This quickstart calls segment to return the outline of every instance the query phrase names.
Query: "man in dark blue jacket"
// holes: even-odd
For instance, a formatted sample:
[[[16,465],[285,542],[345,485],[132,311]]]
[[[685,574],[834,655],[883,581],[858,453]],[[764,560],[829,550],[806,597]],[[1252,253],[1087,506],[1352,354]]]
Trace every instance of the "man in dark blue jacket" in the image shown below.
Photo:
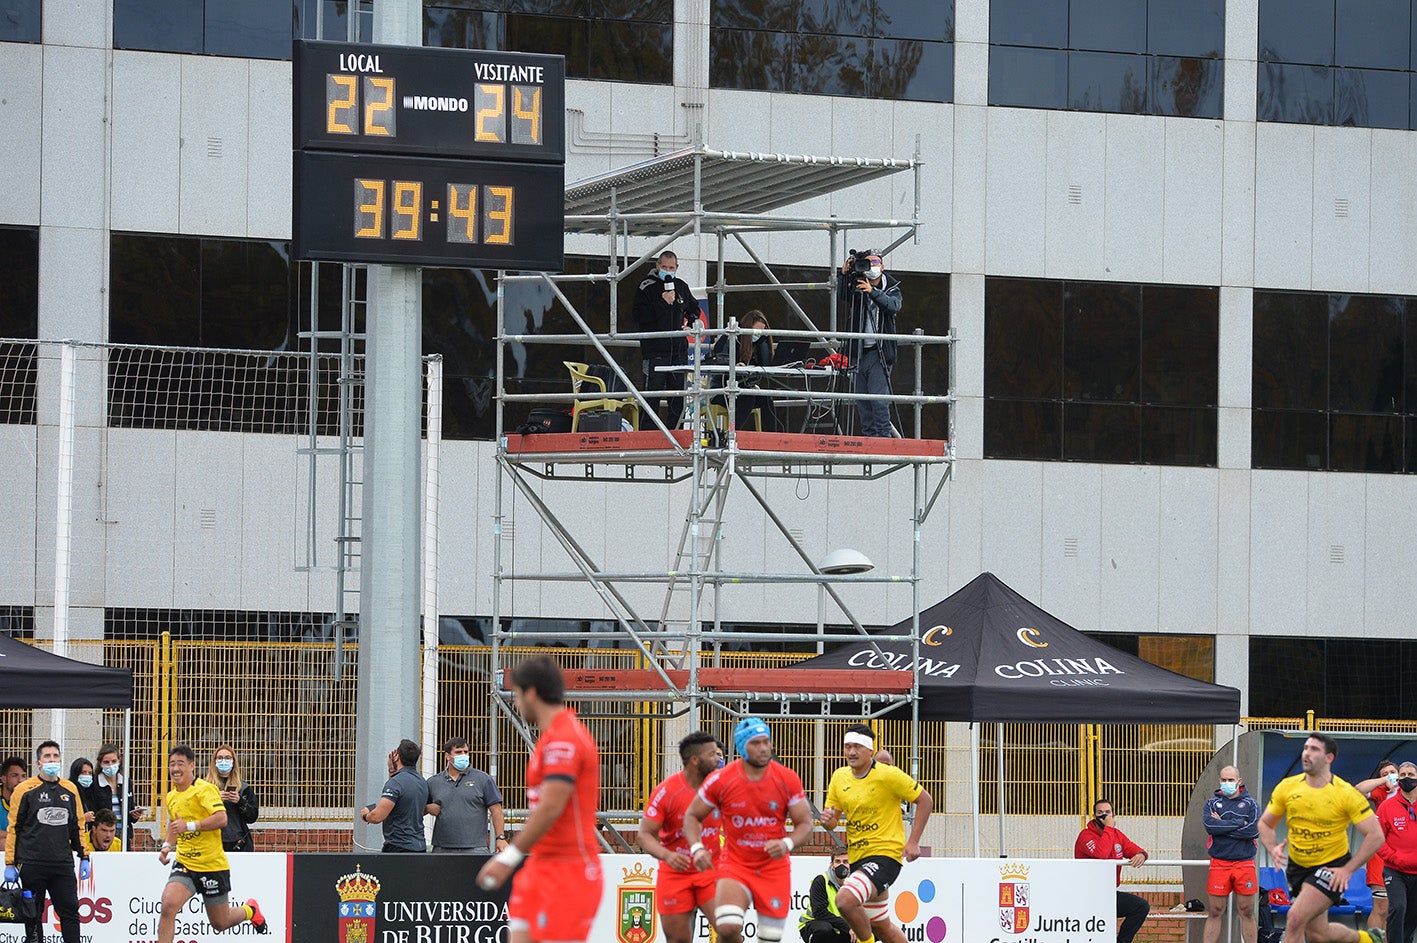
[[[1203,808],[1203,823],[1210,837],[1209,853],[1211,860],[1207,884],[1209,902],[1203,937],[1204,943],[1217,943],[1222,929],[1221,919],[1232,889],[1236,896],[1236,910],[1244,943],[1255,943],[1257,938],[1256,901],[1259,887],[1255,863],[1260,805],[1245,788],[1235,766],[1226,766],[1220,772],[1219,787]]]

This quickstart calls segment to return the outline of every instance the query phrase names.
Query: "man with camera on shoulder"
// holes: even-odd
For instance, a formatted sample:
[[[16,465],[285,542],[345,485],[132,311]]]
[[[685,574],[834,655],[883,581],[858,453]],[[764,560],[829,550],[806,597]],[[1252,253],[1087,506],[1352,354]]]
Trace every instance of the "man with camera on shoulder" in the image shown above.
[[[852,332],[874,334],[896,334],[896,319],[903,302],[900,283],[885,272],[880,254],[872,251],[849,250],[848,257],[841,269],[839,291],[848,312],[847,327]],[[890,374],[896,358],[897,341],[869,338],[852,340],[847,346],[851,367],[855,372],[854,390],[858,395],[885,395],[891,393]],[[857,401],[864,436],[899,437],[891,422],[889,403],[883,400],[866,399]]]
[[[682,331],[699,317],[699,308],[687,282],[677,277],[678,259],[673,251],[666,250],[659,255],[655,268],[638,284],[633,307],[633,316],[640,332]],[[657,367],[688,363],[687,338],[681,333],[679,337],[649,338],[640,340],[646,398],[671,428],[677,425],[682,406],[685,377],[677,373],[656,371]],[[660,404],[660,396],[649,396],[649,391],[675,390],[678,395],[666,397],[670,407],[667,417]]]

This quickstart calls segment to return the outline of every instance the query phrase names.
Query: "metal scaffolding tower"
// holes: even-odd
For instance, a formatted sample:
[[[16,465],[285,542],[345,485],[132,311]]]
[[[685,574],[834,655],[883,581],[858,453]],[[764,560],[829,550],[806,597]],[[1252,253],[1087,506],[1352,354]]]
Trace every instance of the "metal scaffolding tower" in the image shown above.
[[[815,704],[824,716],[845,704],[858,716],[879,716],[908,706],[915,721],[918,684],[908,671],[874,684],[853,674],[848,687],[815,678],[796,685],[783,669],[725,669],[717,664],[722,644],[764,639],[761,633],[724,630],[718,615],[720,593],[742,584],[811,584],[835,603],[851,626],[846,633],[826,629],[820,608],[816,632],[774,633],[773,640],[829,644],[863,636],[867,632],[837,588],[843,582],[909,585],[913,613],[920,613],[920,530],[952,473],[954,400],[951,390],[930,391],[919,364],[924,348],[952,344],[953,336],[861,334],[838,329],[836,271],[851,233],[889,231],[895,236],[882,255],[917,236],[921,161],[729,153],[697,146],[567,187],[567,232],[605,235],[610,261],[606,272],[587,275],[499,274],[496,397],[496,476],[491,645],[494,699],[512,717],[501,649],[518,639],[503,608],[512,584],[521,581],[588,584],[642,659],[643,669],[568,678],[568,697],[659,704],[657,717],[684,716],[703,723],[706,708],[731,718],[767,701],[786,713],[792,705]],[[616,313],[621,282],[679,237],[707,235],[717,238],[716,279],[706,288],[713,305],[707,335],[737,341],[738,323],[726,314],[725,298],[736,291],[778,291],[795,320],[790,329],[770,331],[775,340],[799,339],[833,351],[849,339],[893,339],[915,366],[911,392],[882,397],[914,417],[904,439],[877,439],[826,432],[772,434],[738,429],[733,424],[740,377],[733,363],[715,371],[698,360],[687,369],[686,419],[673,428],[660,419],[641,388],[614,359],[611,349],[677,333],[624,331]],[[793,533],[791,516],[772,507],[764,481],[775,477],[873,480],[903,473],[911,477],[914,544],[907,577],[825,569]],[[508,430],[508,409],[605,397],[604,393],[510,393],[504,369],[510,344],[577,344],[593,350],[625,388],[614,395],[638,403],[641,432],[518,435]],[[672,563],[661,569],[623,569],[599,554],[537,484],[552,481],[617,481],[617,490],[687,484],[687,500]],[[908,171],[914,175],[915,211],[910,219],[822,218],[776,213],[786,206],[871,180]],[[725,567],[721,550],[731,491],[740,491],[791,549],[792,570],[754,573]],[[782,232],[821,233],[832,266],[820,282],[783,283],[753,245],[757,236]],[[570,569],[518,568],[501,540],[513,500],[531,509],[571,561]],[[506,288],[521,283],[546,287],[580,331],[573,334],[524,334],[506,329]],[[605,283],[610,297],[609,331],[595,332],[560,287],[573,281]],[[774,390],[772,396],[787,406],[833,411],[863,397],[837,388]],[[724,260],[735,245],[757,265],[764,278],[757,284],[727,284]],[[805,292],[831,293],[829,323],[813,323],[796,297]],[[932,405],[946,410],[946,438],[923,439],[922,412]],[[588,641],[585,632],[535,636],[537,640]],[[652,607],[643,604],[645,583],[663,590]],[[726,411],[708,408],[714,397],[727,404]],[[647,249],[636,257],[629,250],[632,240]],[[918,624],[909,637],[918,656]],[[490,753],[497,756],[495,722]],[[906,639],[874,634],[877,641]]]

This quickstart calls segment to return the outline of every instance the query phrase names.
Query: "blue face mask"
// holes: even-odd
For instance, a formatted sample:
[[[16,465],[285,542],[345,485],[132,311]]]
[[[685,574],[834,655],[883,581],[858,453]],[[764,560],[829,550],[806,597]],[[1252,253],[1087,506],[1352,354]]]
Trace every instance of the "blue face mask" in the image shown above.
[[[119,765],[107,765],[102,767],[102,771],[105,776],[112,779],[118,775],[119,769]]]
[[[80,775],[77,779],[78,785],[85,788],[91,787],[93,783],[94,779],[92,775]]]
[[[470,756],[465,754],[454,756],[453,763],[454,768],[459,771],[466,771],[470,766]]]
[[[224,776],[230,774],[234,767],[234,761],[227,759],[219,759],[215,761],[215,766],[219,774]]]
[[[1220,789],[1223,794],[1228,797],[1232,797],[1238,793],[1238,783],[1230,781],[1224,781],[1220,783]]]
[[[61,771],[61,764],[56,762],[42,764],[41,769],[44,776],[48,778],[54,778],[58,777]]]
[[[677,277],[677,273],[671,271],[659,270],[658,274],[661,279],[667,282],[672,282]]]

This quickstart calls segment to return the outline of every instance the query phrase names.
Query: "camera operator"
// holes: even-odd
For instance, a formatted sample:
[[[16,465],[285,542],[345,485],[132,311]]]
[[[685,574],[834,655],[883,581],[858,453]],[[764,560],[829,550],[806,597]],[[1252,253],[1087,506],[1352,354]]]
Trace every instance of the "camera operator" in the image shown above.
[[[885,273],[881,256],[873,251],[849,250],[848,258],[841,268],[839,293],[849,314],[848,329],[854,333],[896,334],[896,317],[902,306],[901,284]],[[852,340],[847,346],[851,366],[855,371],[855,391],[859,394],[882,395],[891,393],[890,374],[896,357],[897,341],[872,339]],[[858,400],[863,436],[898,437],[899,433],[891,425],[889,402],[881,400]]]
[[[659,255],[655,269],[640,283],[635,296],[633,315],[640,331],[683,331],[699,314],[698,304],[685,281],[677,277],[678,259],[674,252],[667,250]],[[682,407],[685,376],[676,373],[656,371],[656,367],[687,363],[688,351],[686,337],[681,333],[678,337],[641,339],[641,349],[646,397],[671,429],[677,425]],[[660,404],[661,397],[648,395],[648,391],[674,390],[678,395],[662,397],[668,400],[670,410],[667,416]]]

